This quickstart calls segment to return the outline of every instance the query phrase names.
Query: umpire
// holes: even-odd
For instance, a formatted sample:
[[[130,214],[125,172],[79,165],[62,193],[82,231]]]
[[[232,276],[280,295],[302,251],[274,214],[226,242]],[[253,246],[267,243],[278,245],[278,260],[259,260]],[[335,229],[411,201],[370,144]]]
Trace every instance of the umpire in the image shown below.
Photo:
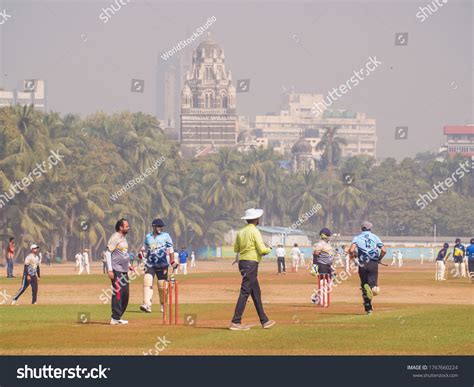
[[[251,296],[263,328],[267,329],[275,325],[275,321],[269,320],[264,311],[261,299],[261,292],[258,280],[258,267],[263,255],[269,254],[272,250],[264,244],[260,232],[256,227],[259,223],[259,219],[263,214],[263,210],[251,208],[246,211],[242,219],[247,221],[247,225],[238,231],[234,245],[234,252],[239,255],[239,269],[242,276],[242,282],[239,296],[232,321],[229,330],[247,330],[250,328],[241,323],[242,318],[247,302],[249,296]]]
[[[361,288],[365,311],[369,316],[373,311],[372,302],[373,296],[379,294],[378,279],[378,265],[385,255],[387,251],[379,237],[371,232],[372,226],[371,222],[363,222],[361,226],[362,232],[353,239],[349,252],[351,259],[355,259],[357,254],[358,271],[361,283]]]

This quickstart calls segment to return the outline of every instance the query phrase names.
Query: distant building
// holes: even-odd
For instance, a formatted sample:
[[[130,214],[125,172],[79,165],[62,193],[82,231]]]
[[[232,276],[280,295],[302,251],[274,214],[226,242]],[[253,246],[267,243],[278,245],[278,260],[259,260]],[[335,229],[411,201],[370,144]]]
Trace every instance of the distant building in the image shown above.
[[[22,89],[20,90],[15,89],[10,91],[8,90],[0,90],[0,107],[3,107],[17,105],[33,105],[35,109],[45,112],[47,108],[45,90],[45,80],[24,80]]]
[[[224,51],[210,35],[193,52],[191,70],[187,72],[181,95],[181,133],[180,138],[182,147],[204,148],[210,145],[217,148],[222,147],[236,147],[237,141],[236,90],[233,85],[230,71],[226,71]]]
[[[255,128],[260,131],[262,137],[268,139],[269,145],[277,143],[277,148],[284,154],[291,155],[292,146],[300,139],[302,132],[304,138],[309,142],[312,148],[313,157],[318,159],[322,153],[317,151],[316,147],[328,126],[339,126],[338,135],[346,140],[347,144],[342,147],[342,156],[349,156],[365,154],[376,158],[376,146],[377,140],[375,119],[367,118],[365,113],[355,113],[344,110],[326,110],[319,116],[313,113],[315,104],[322,101],[323,96],[318,94],[300,94],[291,92],[286,95],[284,103],[280,112],[256,117]]]
[[[447,137],[447,144],[446,144],[448,155],[451,156],[457,155],[457,154],[470,157],[474,155],[474,125],[467,125],[463,126],[444,126],[444,133]]]
[[[294,172],[301,171],[306,171],[304,172],[312,171],[316,169],[316,162],[312,152],[313,150],[311,145],[306,139],[300,138],[293,146],[291,149],[292,157],[292,169]]]

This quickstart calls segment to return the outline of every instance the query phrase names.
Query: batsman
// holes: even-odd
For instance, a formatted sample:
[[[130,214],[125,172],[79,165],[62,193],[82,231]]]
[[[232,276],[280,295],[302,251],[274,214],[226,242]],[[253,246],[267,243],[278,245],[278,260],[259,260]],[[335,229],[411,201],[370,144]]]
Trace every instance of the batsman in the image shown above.
[[[146,235],[144,243],[145,257],[144,292],[144,303],[140,306],[140,310],[147,313],[151,313],[152,300],[153,294],[153,282],[155,273],[158,281],[158,288],[160,303],[160,309],[163,314],[164,295],[165,287],[167,286],[168,272],[169,264],[174,269],[178,268],[178,263],[174,261],[174,256],[173,243],[169,234],[163,231],[165,224],[161,219],[155,219],[152,223],[153,231]]]
[[[373,311],[372,302],[373,296],[379,294],[378,279],[378,267],[386,253],[386,249],[378,236],[372,233],[372,223],[368,222],[363,222],[361,226],[362,231],[359,235],[355,236],[350,247],[349,252],[351,259],[356,259],[358,267],[358,271],[361,283],[361,288],[365,311],[369,316]]]

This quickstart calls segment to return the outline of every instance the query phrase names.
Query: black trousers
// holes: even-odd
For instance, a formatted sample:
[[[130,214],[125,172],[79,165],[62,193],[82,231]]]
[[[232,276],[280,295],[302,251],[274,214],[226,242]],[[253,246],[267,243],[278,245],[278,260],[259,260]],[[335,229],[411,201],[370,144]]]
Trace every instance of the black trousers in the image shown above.
[[[359,263],[359,267],[358,271],[361,283],[361,288],[365,311],[369,311],[372,310],[372,305],[371,300],[367,297],[367,293],[364,287],[367,283],[371,288],[377,286],[378,280],[378,262],[374,261],[367,262]]]
[[[37,301],[38,283],[38,279],[36,275],[31,275],[30,277],[30,281],[28,281],[26,272],[25,274],[24,272],[22,279],[22,283],[21,287],[17,293],[13,298],[13,300],[17,301],[21,295],[25,292],[29,285],[31,285],[32,291],[32,304],[36,302]]]
[[[261,299],[261,292],[258,281],[258,262],[254,261],[239,261],[239,269],[242,276],[242,282],[239,296],[232,321],[232,322],[240,325],[247,302],[249,296],[251,296],[260,320],[261,324],[263,324],[269,321],[268,317],[265,315]]]
[[[285,257],[277,257],[278,271],[279,272],[277,273],[286,272]]]
[[[112,311],[112,318],[116,320],[120,320],[125,312],[127,308],[129,300],[129,282],[128,273],[114,271],[114,278],[112,282],[113,291],[111,303]]]

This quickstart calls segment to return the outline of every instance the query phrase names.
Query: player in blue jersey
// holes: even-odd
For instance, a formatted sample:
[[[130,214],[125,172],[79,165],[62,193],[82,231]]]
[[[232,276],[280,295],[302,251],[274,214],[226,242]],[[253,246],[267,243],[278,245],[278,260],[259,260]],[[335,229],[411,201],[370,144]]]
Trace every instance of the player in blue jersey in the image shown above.
[[[371,232],[372,226],[371,222],[363,222],[361,226],[362,232],[353,239],[349,252],[351,259],[356,259],[358,266],[358,270],[361,283],[361,289],[364,302],[364,308],[367,314],[372,314],[372,300],[373,296],[379,294],[380,290],[378,286],[378,265],[386,253],[386,250],[379,237]]]
[[[466,250],[466,254],[468,261],[468,270],[471,281],[474,281],[474,238],[471,238],[470,243]]]
[[[140,310],[151,314],[151,309],[153,293],[153,279],[156,273],[158,283],[158,287],[161,310],[163,313],[164,292],[168,275],[168,268],[170,264],[175,269],[179,266],[174,260],[173,242],[169,234],[163,231],[164,223],[161,219],[155,219],[152,223],[153,231],[146,235],[144,243],[145,257],[144,293],[144,303],[140,306]]]

